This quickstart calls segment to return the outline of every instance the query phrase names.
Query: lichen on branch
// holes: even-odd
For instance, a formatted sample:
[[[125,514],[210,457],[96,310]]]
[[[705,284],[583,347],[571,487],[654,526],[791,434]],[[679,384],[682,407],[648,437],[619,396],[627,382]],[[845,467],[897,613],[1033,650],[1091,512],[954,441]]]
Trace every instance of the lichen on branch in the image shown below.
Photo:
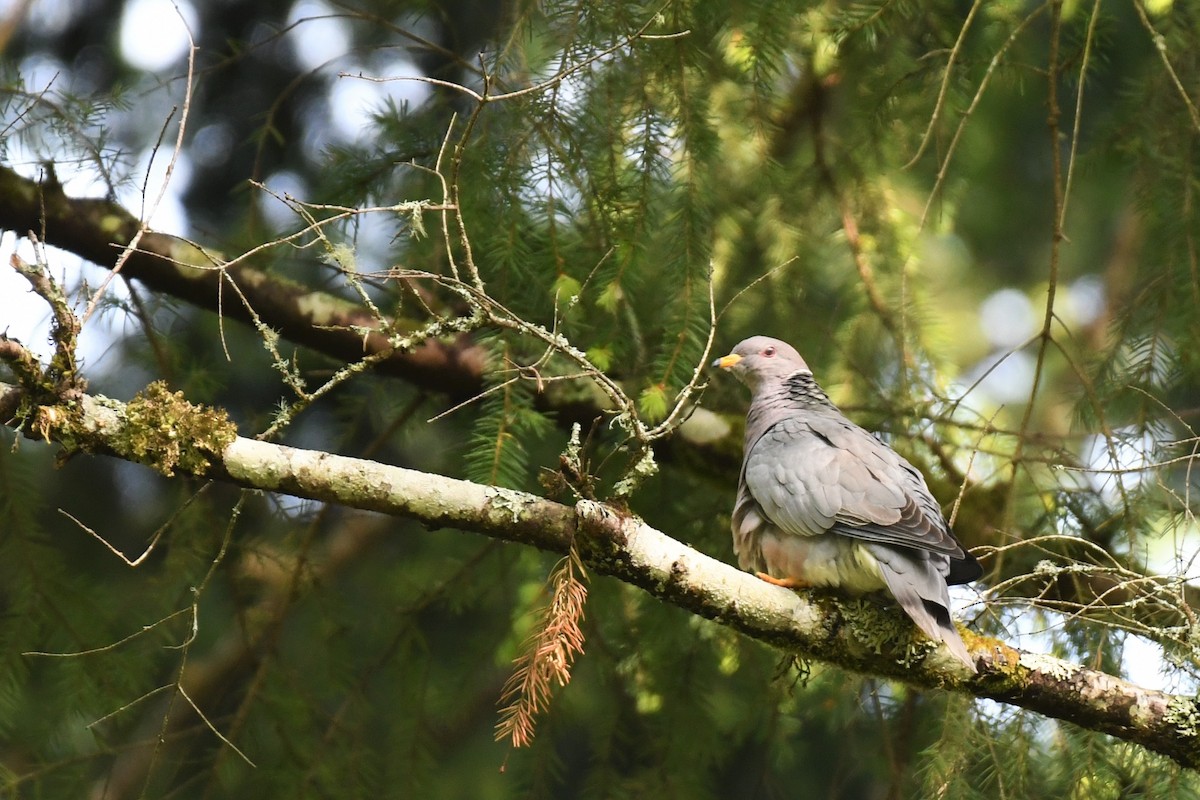
[[[182,392],[171,392],[163,381],[155,381],[137,394],[125,407],[125,424],[115,442],[116,449],[130,459],[149,466],[169,477],[180,471],[195,475],[205,474],[228,445],[237,438],[237,429],[224,410],[196,405],[187,401]]]

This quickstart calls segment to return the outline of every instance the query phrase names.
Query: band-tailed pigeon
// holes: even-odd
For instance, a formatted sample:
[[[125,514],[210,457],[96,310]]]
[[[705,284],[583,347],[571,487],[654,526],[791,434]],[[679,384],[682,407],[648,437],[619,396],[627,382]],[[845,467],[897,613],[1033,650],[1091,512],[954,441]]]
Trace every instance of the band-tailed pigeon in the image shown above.
[[[983,573],[979,564],[956,540],[920,472],[896,452],[844,416],[830,401],[797,351],[785,342],[757,335],[742,342],[713,365],[729,371],[752,390],[752,401],[747,415],[743,462],[732,522],[734,546],[740,566],[773,583],[790,587],[827,586],[858,594],[887,589],[924,633],[942,643],[973,672],[977,669],[951,619],[947,585],[971,582]]]

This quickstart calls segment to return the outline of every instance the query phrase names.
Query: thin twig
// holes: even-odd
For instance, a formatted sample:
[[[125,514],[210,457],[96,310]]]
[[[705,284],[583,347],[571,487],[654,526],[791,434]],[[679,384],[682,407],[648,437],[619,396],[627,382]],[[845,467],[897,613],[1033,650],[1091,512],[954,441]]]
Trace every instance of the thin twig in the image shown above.
[[[919,229],[924,230],[931,209],[948,175],[950,164],[967,124],[980,102],[995,72],[1004,56],[1016,41],[1025,28],[1047,9],[1047,3],[1043,3],[1027,15],[1011,32],[1009,36],[993,56],[971,102],[965,111],[941,161],[934,185],[931,189],[920,219]]]
[[[179,683],[176,688],[180,695],[186,700],[193,710],[200,718],[207,728],[219,739],[231,749],[247,763],[250,767],[256,767],[256,764],[239,748],[219,731],[187,693],[182,683]]]
[[[1059,227],[1064,227],[1068,204],[1070,196],[1078,150],[1086,78],[1099,17],[1101,0],[1095,0],[1089,21],[1085,38],[1084,49],[1078,74],[1078,81],[1071,142],[1067,168],[1067,174],[1063,194],[1062,206],[1060,210]]]
[[[176,6],[176,13],[186,33],[189,43],[184,96],[177,133],[171,156],[165,169],[164,176],[154,200],[147,209],[144,205],[140,216],[138,229],[130,241],[123,249],[116,262],[93,295],[81,319],[81,325],[88,321],[96,308],[98,303],[130,257],[137,250],[140,240],[149,230],[149,220],[157,210],[165,196],[183,147],[183,142],[187,129],[194,85],[195,58],[197,49],[190,27],[180,9]],[[147,167],[146,178],[148,182],[151,167],[158,148],[156,144]],[[143,204],[145,199],[145,186],[143,186]]]
[[[1013,472],[1006,509],[1005,528],[1012,528],[1016,504],[1015,499],[1018,483],[1016,473],[1021,461],[1025,445],[1024,434],[1031,423],[1038,393],[1044,373],[1046,353],[1053,338],[1052,329],[1062,242],[1064,237],[1062,224],[1063,182],[1059,135],[1060,108],[1058,103],[1059,51],[1062,30],[1061,25],[1062,0],[1050,0],[1051,17],[1050,42],[1047,75],[1047,122],[1052,169],[1052,224],[1047,293],[1043,322],[1029,396],[1019,427],[1021,434],[1017,439],[1012,457]]]
[[[905,170],[912,168],[922,156],[931,140],[934,129],[941,117],[952,76],[954,67],[976,14],[983,4],[983,0],[975,0],[962,25],[953,47],[950,51],[943,73],[943,78],[936,101],[927,126],[917,150],[910,160],[901,168]]]
[[[1153,44],[1158,53],[1171,80],[1187,110],[1196,130],[1200,133],[1200,112],[1191,99],[1191,92],[1183,84],[1168,55],[1166,38],[1157,31],[1146,12],[1143,0],[1134,0],[1133,4],[1143,25],[1150,35]]]

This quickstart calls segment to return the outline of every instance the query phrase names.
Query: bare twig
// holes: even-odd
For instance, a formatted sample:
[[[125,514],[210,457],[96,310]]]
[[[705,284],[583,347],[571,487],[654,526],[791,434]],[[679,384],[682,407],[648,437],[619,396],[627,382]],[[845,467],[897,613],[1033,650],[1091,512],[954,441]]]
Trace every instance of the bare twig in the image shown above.
[[[927,126],[917,150],[908,163],[904,165],[903,169],[910,169],[918,162],[932,140],[934,130],[941,117],[956,63],[975,17],[978,11],[983,5],[983,0],[975,0],[971,8],[961,26],[953,48],[949,52],[937,98]]]
[[[1190,117],[1194,128],[1200,133],[1200,112],[1191,98],[1191,91],[1184,86],[1170,59],[1165,37],[1157,31],[1146,12],[1143,0],[1134,0],[1133,4],[1138,14],[1140,21],[1150,35],[1152,41],[1174,86]]]
[[[1078,80],[1069,158],[1059,217],[1059,228],[1065,226],[1067,209],[1070,197],[1078,151],[1083,109],[1083,103],[1086,80],[1096,33],[1096,29],[1100,14],[1100,0],[1095,0],[1089,19],[1081,62],[1078,72]]]
[[[1045,11],[1050,2],[1044,2],[1035,8],[1011,31],[1009,36],[992,57],[968,108],[964,112],[939,167],[933,188],[931,189],[920,219],[920,229],[924,230],[931,208],[938,196],[949,172],[949,167],[966,126],[973,115],[1004,56],[1017,40],[1026,27]]]
[[[148,209],[144,206],[146,186],[143,186],[143,208],[140,217],[140,224],[135,234],[122,251],[116,262],[93,295],[81,319],[81,324],[86,324],[112,281],[120,272],[132,253],[137,250],[139,242],[149,229],[148,221],[156,211],[165,195],[183,147],[183,142],[187,129],[194,82],[195,57],[197,49],[190,27],[181,11],[176,7],[176,12],[189,41],[186,77],[182,107],[175,142],[157,194]],[[145,177],[148,182],[153,159],[159,149],[156,142]],[[164,130],[169,122],[169,118],[164,124]]]

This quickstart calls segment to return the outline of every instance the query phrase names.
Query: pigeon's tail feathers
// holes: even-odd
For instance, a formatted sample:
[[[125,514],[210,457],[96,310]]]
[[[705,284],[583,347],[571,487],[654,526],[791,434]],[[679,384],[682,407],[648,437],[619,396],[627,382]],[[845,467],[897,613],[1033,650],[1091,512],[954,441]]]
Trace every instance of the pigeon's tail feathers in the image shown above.
[[[931,640],[944,643],[952,654],[970,669],[972,673],[977,673],[976,665],[950,616],[948,595],[944,578],[927,558],[909,556],[893,548],[878,547],[874,548],[881,575],[889,590],[905,612]]]
[[[973,582],[982,576],[983,570],[982,566],[969,552],[965,552],[962,558],[952,556],[950,560],[949,572],[945,580],[948,585],[958,585]]]

